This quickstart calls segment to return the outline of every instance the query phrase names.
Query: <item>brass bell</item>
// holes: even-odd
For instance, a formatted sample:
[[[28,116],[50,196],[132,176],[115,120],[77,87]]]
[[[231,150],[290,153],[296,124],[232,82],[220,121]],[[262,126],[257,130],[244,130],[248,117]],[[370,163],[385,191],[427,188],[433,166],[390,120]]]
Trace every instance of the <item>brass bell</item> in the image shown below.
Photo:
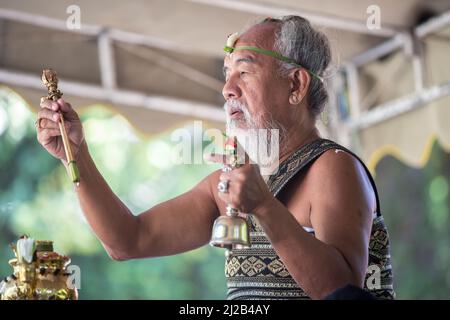
[[[213,227],[211,240],[210,245],[218,247],[225,248],[229,250],[249,248],[250,247],[249,232],[247,221],[243,218],[238,216],[238,212],[234,209],[227,205],[227,215],[218,217],[215,221]]]

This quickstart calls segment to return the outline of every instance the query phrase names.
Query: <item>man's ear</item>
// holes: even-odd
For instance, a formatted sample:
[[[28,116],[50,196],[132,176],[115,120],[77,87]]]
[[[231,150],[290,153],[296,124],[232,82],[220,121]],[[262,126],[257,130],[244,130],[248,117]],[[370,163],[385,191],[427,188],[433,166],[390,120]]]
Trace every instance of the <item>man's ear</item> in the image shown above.
[[[299,104],[303,99],[306,95],[310,82],[310,75],[305,69],[301,68],[295,68],[290,74],[291,85],[291,89],[289,98],[289,102],[294,105]]]

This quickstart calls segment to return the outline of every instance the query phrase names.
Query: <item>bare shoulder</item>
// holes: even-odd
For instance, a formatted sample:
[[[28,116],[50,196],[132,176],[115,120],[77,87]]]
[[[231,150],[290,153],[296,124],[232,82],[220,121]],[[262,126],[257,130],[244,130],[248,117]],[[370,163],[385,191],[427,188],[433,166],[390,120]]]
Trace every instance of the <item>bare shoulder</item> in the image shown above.
[[[342,150],[336,149],[331,149],[326,151],[313,163],[314,171],[316,175],[324,174],[328,174],[333,171],[353,171],[358,168],[363,169],[361,165],[357,159],[349,153]]]
[[[308,189],[313,192],[310,195],[313,200],[324,202],[332,202],[337,204],[346,201],[363,202],[370,205],[371,209],[375,210],[376,203],[374,191],[371,184],[368,176],[363,166],[357,158],[347,152],[336,149],[332,149],[325,152],[313,163],[308,173]]]

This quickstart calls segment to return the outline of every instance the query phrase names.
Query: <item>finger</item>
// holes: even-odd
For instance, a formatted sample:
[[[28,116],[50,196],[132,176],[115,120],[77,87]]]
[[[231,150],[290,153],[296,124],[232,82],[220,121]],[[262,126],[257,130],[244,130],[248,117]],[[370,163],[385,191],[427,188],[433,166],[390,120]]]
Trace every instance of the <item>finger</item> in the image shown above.
[[[232,177],[231,172],[222,172],[219,177],[219,180],[222,181],[231,181],[232,179]]]
[[[219,193],[219,197],[226,205],[230,205],[231,207],[239,210],[240,212],[241,205],[240,207],[239,201],[233,199],[235,198],[229,195],[230,194]]]
[[[62,112],[68,112],[72,110],[71,105],[69,103],[65,102],[66,101],[62,98],[60,98],[56,101]]]
[[[37,121],[39,121],[38,125],[38,129],[40,130],[49,129],[59,129],[59,125],[57,122],[44,118],[42,118]]]
[[[56,129],[60,130],[60,123],[58,120],[57,122],[43,118],[43,119],[38,120],[39,122],[37,125],[37,126],[39,130],[48,129]],[[65,123],[64,121],[64,126],[67,132],[69,132],[72,125],[71,122],[66,121]]]
[[[41,103],[40,104],[41,108],[44,108],[56,111],[59,109],[57,102],[47,99],[45,97],[41,99]]]
[[[65,119],[72,120],[77,120],[78,118],[78,116],[76,112],[72,107],[70,103],[65,102],[62,98],[61,98],[57,100],[57,103],[59,110],[63,112],[64,116]]]
[[[55,122],[59,121],[60,117],[59,113],[55,111],[51,110],[47,108],[42,108],[38,113],[38,119],[47,119]]]
[[[42,129],[37,136],[37,138],[38,142],[44,146],[53,138],[61,135],[59,129]]]
[[[224,193],[218,192],[218,195],[221,200],[226,204],[229,204],[231,200],[230,201],[230,197],[228,193]]]

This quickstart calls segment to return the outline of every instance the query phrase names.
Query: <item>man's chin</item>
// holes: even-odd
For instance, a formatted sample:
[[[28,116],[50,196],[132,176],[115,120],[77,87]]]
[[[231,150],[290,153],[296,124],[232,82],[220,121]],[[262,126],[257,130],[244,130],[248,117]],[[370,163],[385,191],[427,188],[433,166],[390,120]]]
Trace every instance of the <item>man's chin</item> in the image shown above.
[[[226,133],[230,136],[245,136],[250,133],[250,128],[249,128],[245,126],[238,126],[240,127],[235,126],[230,130]]]
[[[245,121],[240,121],[232,120],[229,126],[229,128],[232,128],[232,130],[246,130],[251,129]]]

